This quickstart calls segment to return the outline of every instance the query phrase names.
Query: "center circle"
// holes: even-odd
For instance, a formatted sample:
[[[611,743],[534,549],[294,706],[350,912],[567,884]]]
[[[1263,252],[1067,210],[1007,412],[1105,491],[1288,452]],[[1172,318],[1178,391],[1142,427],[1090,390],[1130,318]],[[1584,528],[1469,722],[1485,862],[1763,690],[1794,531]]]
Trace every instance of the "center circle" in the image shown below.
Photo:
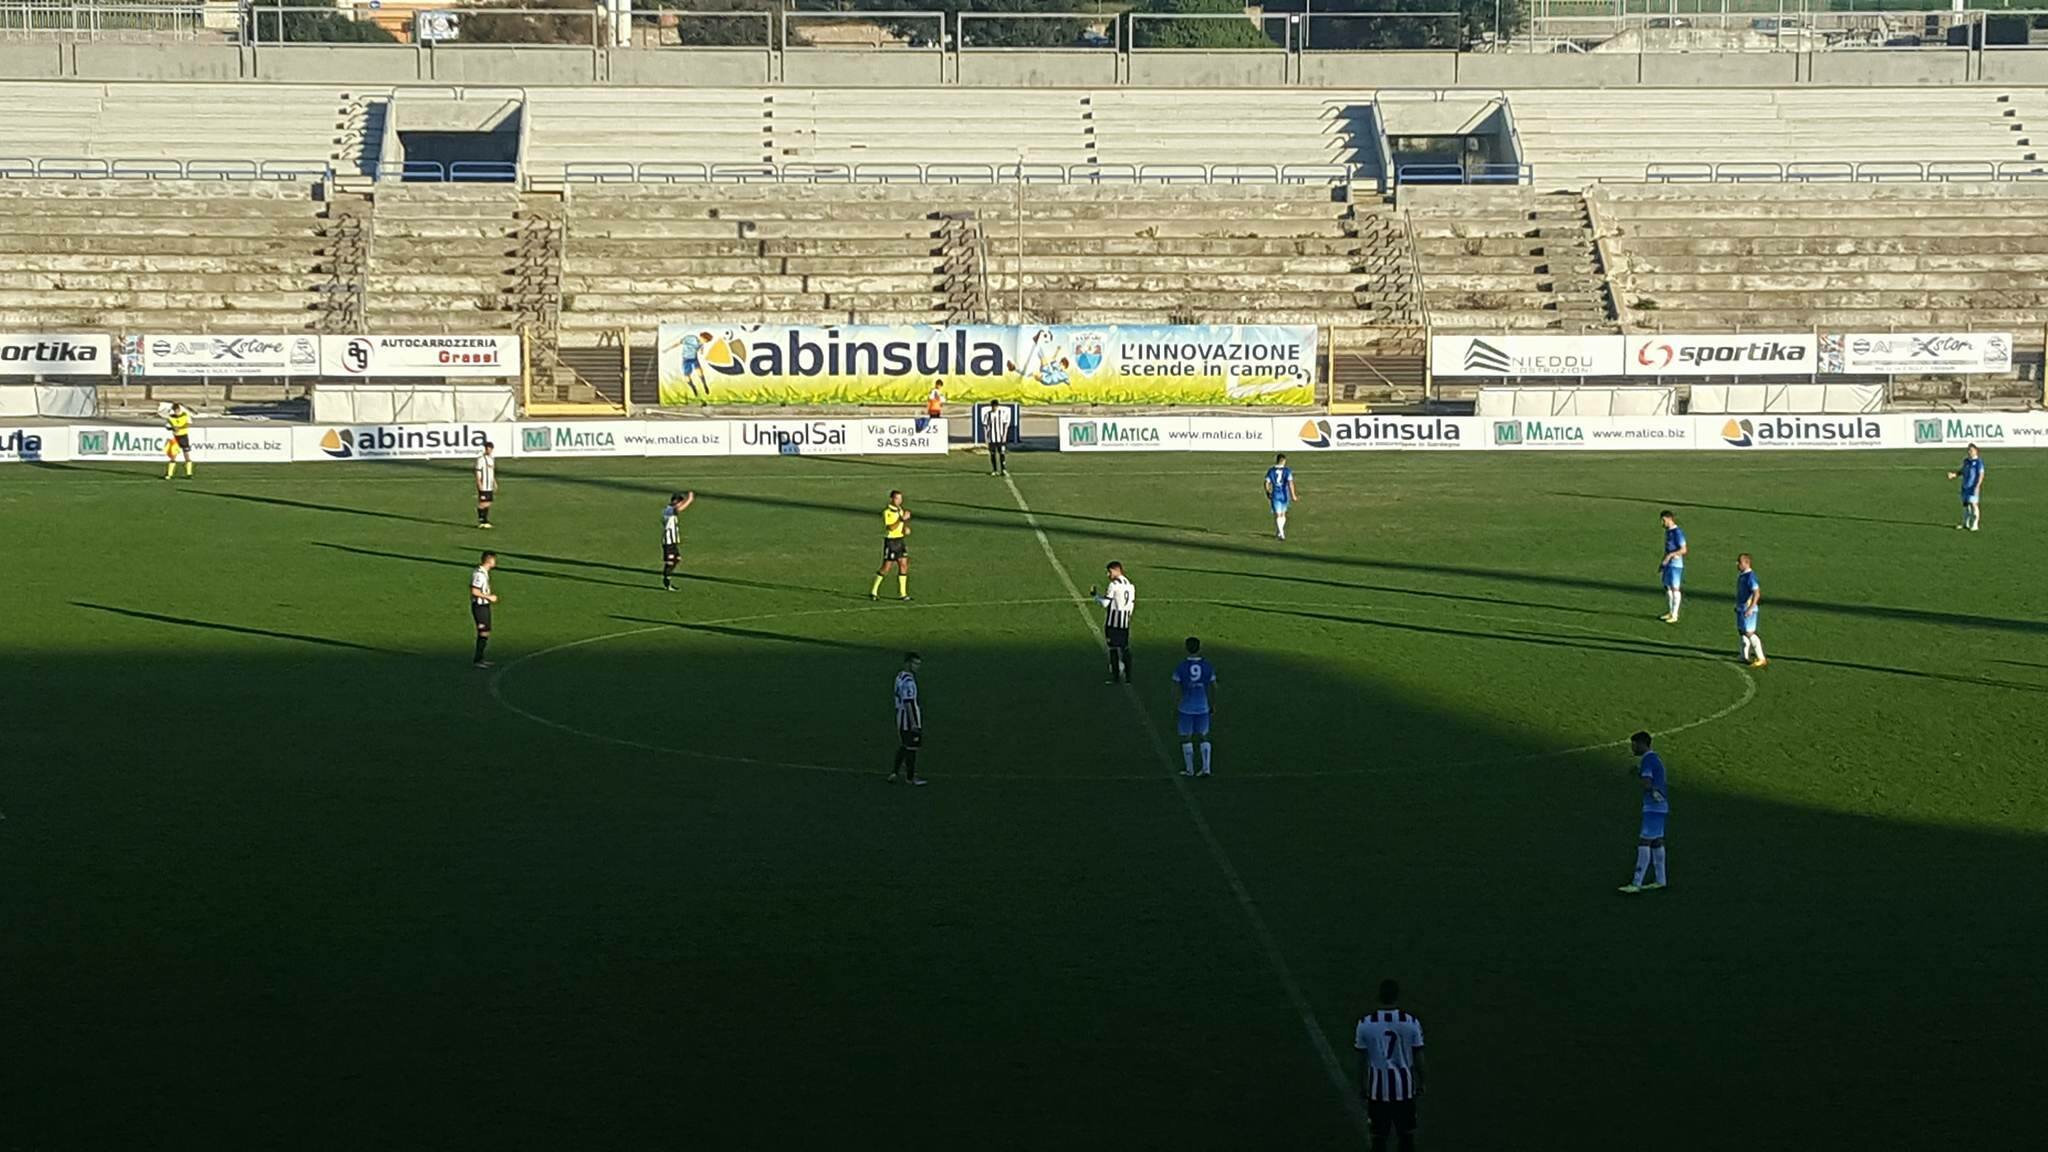
[[[1158,747],[1177,743],[1169,680],[1183,633],[1199,632],[1220,675],[1214,738],[1234,776],[1284,778],[1363,775],[1416,769],[1475,769],[1623,747],[1637,726],[1663,734],[1713,723],[1749,703],[1756,685],[1739,664],[1635,634],[1572,621],[1384,603],[1152,598],[1133,644],[1137,677],[1131,689],[1105,685],[1105,661],[1078,630],[1096,627],[1095,610],[1062,596],[990,602],[872,603],[643,625],[544,648],[507,663],[488,682],[493,700],[526,720],[592,741],[714,765],[865,775],[887,773],[894,744],[892,681],[906,650],[921,653],[929,772],[960,780],[1159,780],[1171,771]],[[1711,666],[1735,678],[1734,692],[1705,690],[1701,673]],[[1372,749],[1414,749],[1405,758],[1373,756]],[[1257,635],[1257,647],[1232,640]]]

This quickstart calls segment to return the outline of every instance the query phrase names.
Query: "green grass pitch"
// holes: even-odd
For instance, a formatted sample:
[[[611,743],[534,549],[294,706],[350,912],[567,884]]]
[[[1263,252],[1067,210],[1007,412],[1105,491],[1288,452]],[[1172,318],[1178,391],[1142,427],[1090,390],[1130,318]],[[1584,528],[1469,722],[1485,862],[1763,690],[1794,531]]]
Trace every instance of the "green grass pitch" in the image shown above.
[[[1318,1043],[1351,1071],[1350,1026],[1382,976],[1398,976],[1429,1033],[1425,1148],[2004,1148],[2032,1142],[2048,956],[2048,612],[2040,604],[2048,456],[1991,454],[1984,532],[1958,533],[1948,454],[1298,456],[1301,499],[1282,545],[1259,494],[1263,457],[1017,455],[1014,478],[1057,558],[1084,588],[1119,558],[1137,582],[1136,700],[1105,684],[1100,649],[1009,491],[979,460],[503,461],[495,532],[474,529],[467,465],[222,466],[171,484],[147,464],[0,470],[8,550],[0,855],[10,1027],[7,1147],[1336,1149],[1362,1146]],[[1672,771],[1671,891],[1625,898],[1639,798],[1621,737],[1651,727]],[[1201,635],[1220,672],[1214,779],[1178,782],[1167,677],[1187,634]],[[931,788],[890,787],[892,677],[903,649],[922,650]],[[899,486],[914,511],[912,604],[868,603],[885,493]],[[496,675],[471,671],[466,575],[481,547],[499,549]],[[1693,544],[1684,623],[1659,624],[1657,510],[1676,507]],[[1734,663],[1733,559],[1756,554],[1770,667],[1749,673]],[[657,588],[659,508],[691,486],[681,592]]]

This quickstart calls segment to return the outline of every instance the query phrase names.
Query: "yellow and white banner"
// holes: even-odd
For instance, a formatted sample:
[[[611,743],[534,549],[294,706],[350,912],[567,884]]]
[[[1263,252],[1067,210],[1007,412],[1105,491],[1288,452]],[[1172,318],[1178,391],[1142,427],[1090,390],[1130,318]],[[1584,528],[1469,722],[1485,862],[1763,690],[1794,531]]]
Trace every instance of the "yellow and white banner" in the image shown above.
[[[1001,401],[1029,404],[1105,404],[1304,405],[1313,402],[1318,332],[1310,326],[1066,325],[1032,326],[959,325],[742,326],[681,322],[662,325],[658,336],[661,404],[923,404],[935,385],[957,403]]]

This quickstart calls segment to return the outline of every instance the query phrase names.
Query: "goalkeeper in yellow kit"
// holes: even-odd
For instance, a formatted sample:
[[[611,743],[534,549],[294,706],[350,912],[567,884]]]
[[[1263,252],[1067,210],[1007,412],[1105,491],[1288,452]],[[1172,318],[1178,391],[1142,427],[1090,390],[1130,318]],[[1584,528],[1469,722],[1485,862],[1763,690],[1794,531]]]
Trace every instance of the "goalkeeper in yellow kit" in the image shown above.
[[[165,480],[173,479],[177,463],[182,459],[186,477],[191,478],[193,474],[193,462],[190,437],[191,411],[181,404],[173,402],[163,412],[166,433],[165,452],[167,459]]]

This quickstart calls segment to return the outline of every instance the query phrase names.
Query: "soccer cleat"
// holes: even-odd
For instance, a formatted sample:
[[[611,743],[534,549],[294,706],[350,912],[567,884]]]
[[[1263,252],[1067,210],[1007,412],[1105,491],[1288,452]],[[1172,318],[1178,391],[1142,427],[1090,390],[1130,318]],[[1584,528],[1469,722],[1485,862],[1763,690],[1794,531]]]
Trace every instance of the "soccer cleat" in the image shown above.
[[[1181,775],[1185,777],[1192,777],[1196,774],[1192,768],[1184,768]]]
[[[488,669],[494,666],[492,661],[477,661],[473,663],[473,667],[480,670],[484,669]]]
[[[899,597],[899,602],[909,602],[911,599],[911,595],[905,594]]]
[[[1675,624],[1677,621],[1677,617],[1667,612],[1659,617],[1660,621],[1669,624]]]
[[[871,601],[878,601],[878,595],[874,593],[871,593],[870,598]]]
[[[1210,768],[1204,766],[1197,774],[1198,776],[1205,777],[1211,776],[1212,772]]]
[[[1766,658],[1760,657],[1749,662],[1748,666],[1752,668],[1762,668],[1767,666],[1768,662]]]
[[[477,528],[484,530],[490,530],[492,527],[491,523],[486,522],[477,524]]]
[[[1631,883],[1619,887],[1618,892],[1625,894],[1636,894],[1641,892],[1645,889],[1640,885]]]
[[[929,782],[927,778],[917,777],[909,780],[909,783],[916,786],[926,786]]]
[[[1655,890],[1661,890],[1668,886],[1663,882],[1651,882],[1642,886],[1642,890],[1646,891]]]
[[[886,777],[887,782],[892,783],[899,783],[901,779],[899,772],[893,771]]]

